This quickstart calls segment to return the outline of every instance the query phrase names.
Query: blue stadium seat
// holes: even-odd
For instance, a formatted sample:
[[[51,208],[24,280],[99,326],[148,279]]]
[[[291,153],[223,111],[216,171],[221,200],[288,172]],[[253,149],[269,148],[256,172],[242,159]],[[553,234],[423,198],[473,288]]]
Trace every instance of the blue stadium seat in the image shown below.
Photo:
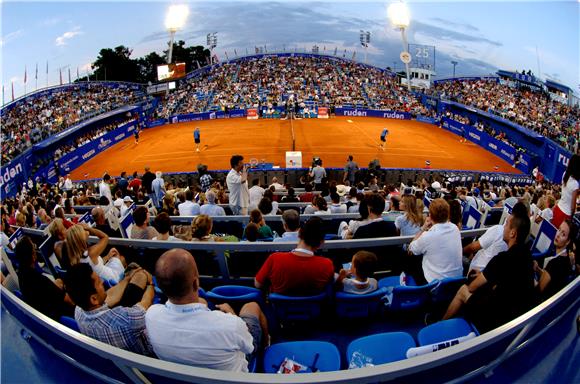
[[[448,305],[455,296],[457,292],[462,285],[466,283],[466,277],[457,277],[455,278],[447,278],[441,279],[439,283],[435,288],[432,293],[432,300],[434,304],[443,304]]]
[[[406,286],[399,285],[399,276],[389,277],[379,280],[379,287],[385,287],[392,291],[385,305],[389,308],[390,311],[408,311],[421,309],[431,302],[431,292],[437,285],[439,281],[435,280],[428,284],[421,286],[410,285],[410,281]]]
[[[77,332],[80,332],[80,330],[76,321],[74,318],[66,316],[61,316],[60,321],[60,323]]]
[[[382,306],[382,299],[387,292],[387,288],[380,288],[373,292],[361,295],[342,292],[337,292],[335,296],[336,312],[339,317],[348,318],[363,318],[378,314]]]
[[[536,259],[542,258],[548,256],[553,250],[553,242],[557,232],[557,228],[553,225],[547,220],[542,220],[540,227],[531,247],[532,255],[533,258]]]
[[[349,368],[355,368],[362,367],[366,364],[378,365],[406,359],[406,353],[408,349],[417,346],[411,335],[405,332],[390,332],[388,333],[383,333],[362,337],[352,341],[347,348],[346,356],[349,363]]]
[[[477,330],[465,320],[461,318],[452,318],[454,319],[445,320],[432,324],[421,329],[418,334],[418,341],[420,346],[432,344],[465,336],[472,332],[478,335]]]
[[[298,321],[305,321],[314,319],[319,317],[321,313],[321,305],[327,300],[328,296],[327,292],[325,291],[317,295],[309,296],[293,297],[275,293],[271,293],[269,296],[269,300],[274,309],[279,322]]]
[[[305,370],[297,373],[336,371],[340,369],[341,361],[339,352],[335,345],[327,342],[317,341],[295,341],[275,344],[266,349],[263,360],[265,373],[276,373],[286,358],[290,359],[305,366]]]
[[[231,305],[237,304],[241,306],[242,305],[251,302],[263,303],[261,290],[251,287],[235,285],[222,285],[214,288],[210,291],[206,293],[206,300],[214,305],[217,304],[227,303]]]

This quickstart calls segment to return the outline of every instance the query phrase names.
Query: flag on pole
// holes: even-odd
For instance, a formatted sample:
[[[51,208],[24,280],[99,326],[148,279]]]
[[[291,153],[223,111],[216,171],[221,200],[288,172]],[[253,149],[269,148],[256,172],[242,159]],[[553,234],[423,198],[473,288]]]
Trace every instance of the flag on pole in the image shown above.
[[[70,85],[71,82],[71,77],[70,66],[68,69],[68,81]]]
[[[198,60],[196,60],[197,68],[198,70],[201,69],[201,66]]]
[[[4,96],[5,92],[5,88],[3,83],[2,88],[2,105],[4,105],[5,95]]]
[[[237,51],[238,50],[234,49],[234,53],[237,58]]]
[[[347,50],[345,49],[342,57],[344,58],[346,56]]]
[[[229,60],[229,58],[226,50],[225,52],[226,60]]]
[[[352,60],[353,62],[355,59],[356,55],[356,51],[353,51]]]
[[[59,72],[60,84],[61,85],[63,84],[62,77],[62,68],[59,68]]]
[[[36,81],[38,78],[38,63],[36,63],[35,78]]]
[[[248,55],[248,48],[246,46],[246,55]]]
[[[14,84],[15,83],[11,82],[12,92],[12,101],[14,101]]]
[[[25,64],[24,82],[25,85],[27,82],[27,68]]]
[[[325,53],[326,49],[325,45],[323,48],[323,52]]]
[[[337,54],[337,47],[335,47],[334,54],[335,57]]]
[[[79,79],[79,68],[77,65],[77,70],[76,81],[80,80]]]

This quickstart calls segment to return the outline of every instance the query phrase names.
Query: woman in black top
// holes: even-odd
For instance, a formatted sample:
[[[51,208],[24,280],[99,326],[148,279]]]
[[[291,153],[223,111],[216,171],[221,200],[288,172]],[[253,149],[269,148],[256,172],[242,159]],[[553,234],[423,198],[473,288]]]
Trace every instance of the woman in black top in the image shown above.
[[[574,255],[571,251],[572,245],[577,233],[577,227],[570,219],[562,222],[555,237],[554,242],[556,249],[556,256],[547,258],[544,262],[545,268],[541,269],[537,262],[533,262],[535,271],[538,275],[538,288],[543,299],[547,299],[559,291],[569,283],[574,270],[575,262]]]

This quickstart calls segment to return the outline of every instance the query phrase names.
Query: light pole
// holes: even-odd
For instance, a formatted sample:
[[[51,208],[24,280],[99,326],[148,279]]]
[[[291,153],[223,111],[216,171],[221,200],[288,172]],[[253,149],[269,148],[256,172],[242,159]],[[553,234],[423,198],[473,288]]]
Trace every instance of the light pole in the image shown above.
[[[185,5],[171,5],[168,9],[165,20],[165,27],[169,30],[170,34],[170,38],[168,54],[167,62],[168,66],[172,61],[173,48],[174,38],[176,31],[182,28],[185,23],[187,18],[189,14],[189,8]]]
[[[371,32],[367,31],[360,30],[360,41],[361,45],[365,48],[365,56],[364,63],[367,64],[367,49],[370,42],[370,33]]]
[[[213,32],[215,33],[211,33],[207,34],[206,39],[207,44],[210,50],[210,65],[214,64],[213,63],[213,49],[218,46],[217,45],[217,32]]]
[[[456,67],[458,63],[457,61],[451,61],[451,63],[453,66],[453,78],[455,78],[456,72]]]
[[[401,30],[402,41],[403,45],[403,50],[400,55],[401,61],[406,65],[407,84],[408,90],[411,91],[410,77],[409,64],[411,60],[411,54],[407,51],[408,45],[405,30],[409,25],[410,21],[410,14],[408,8],[404,2],[397,2],[390,4],[387,11],[389,20],[394,27]]]

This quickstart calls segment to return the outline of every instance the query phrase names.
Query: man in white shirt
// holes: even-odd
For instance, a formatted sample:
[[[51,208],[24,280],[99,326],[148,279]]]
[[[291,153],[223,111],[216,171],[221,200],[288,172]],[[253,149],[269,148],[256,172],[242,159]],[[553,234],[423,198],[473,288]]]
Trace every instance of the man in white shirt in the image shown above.
[[[200,205],[193,201],[194,197],[192,190],[188,188],[185,192],[186,201],[178,205],[179,215],[182,216],[194,216],[200,214]]]
[[[422,262],[422,266],[424,278],[427,282],[448,277],[458,277],[463,276],[461,235],[457,226],[449,222],[450,206],[444,199],[438,198],[431,201],[429,208],[429,216],[423,226],[421,231],[417,233],[414,240],[409,244],[409,253],[416,255],[423,255]],[[422,281],[421,276],[418,276],[418,285]]]
[[[277,177],[273,177],[272,180],[272,185],[271,183],[270,187],[274,186],[276,190],[281,190],[285,189],[284,186],[279,183]]]
[[[65,177],[63,189],[66,191],[70,191],[73,189],[73,185],[72,181],[70,177],[70,174],[66,174],[66,177]]]
[[[233,155],[230,160],[230,163],[232,168],[226,177],[226,181],[229,193],[229,205],[234,215],[246,215],[249,204],[249,192],[247,180],[248,173],[247,172],[247,167],[243,162],[243,156],[239,155]]]
[[[482,271],[491,259],[499,253],[502,252],[507,251],[508,247],[503,239],[504,225],[496,225],[491,227],[477,240],[464,247],[463,253],[470,255],[477,251],[471,260],[468,271],[475,270]]]
[[[298,243],[299,238],[298,237],[300,226],[300,215],[295,209],[289,209],[284,211],[282,215],[283,224],[284,232],[281,237],[274,238],[273,241],[275,242],[288,241],[292,241]]]
[[[157,304],[150,307],[146,314],[145,321],[150,342],[158,358],[168,361],[201,367],[227,371],[248,372],[248,362],[258,350],[262,341],[268,340],[267,325],[266,320],[257,303],[253,302],[243,305],[238,317],[228,304],[215,305],[219,310],[210,311],[205,302],[198,297],[199,275],[194,259],[188,251],[181,249],[172,249],[162,255],[156,265],[156,277],[158,285],[168,298],[166,305]]]
[[[226,214],[224,209],[220,206],[215,204],[216,194],[212,190],[208,190],[205,195],[207,202],[201,206],[200,210],[200,214],[204,214],[210,216],[225,216]]]
[[[110,184],[111,178],[109,174],[105,173],[99,185],[99,192],[100,196],[104,196],[107,197],[110,203],[113,201],[111,191],[109,184]]]
[[[256,209],[264,194],[265,191],[266,190],[259,185],[259,180],[260,179],[256,178],[252,180],[252,186],[249,190],[249,209],[250,211],[254,209]]]

